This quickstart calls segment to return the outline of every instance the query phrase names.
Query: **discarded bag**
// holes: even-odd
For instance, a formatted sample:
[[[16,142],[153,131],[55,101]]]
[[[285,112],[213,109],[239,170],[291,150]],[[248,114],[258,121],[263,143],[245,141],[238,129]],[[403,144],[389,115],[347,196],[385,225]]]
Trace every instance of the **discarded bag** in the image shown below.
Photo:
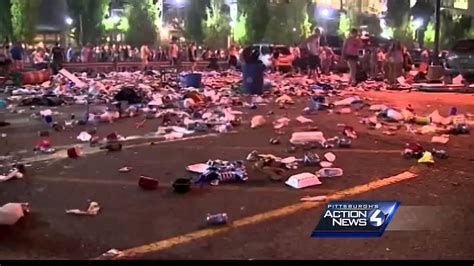
[[[13,225],[17,223],[21,218],[25,216],[26,215],[24,214],[29,212],[29,207],[28,203],[9,203],[0,207],[0,225]]]

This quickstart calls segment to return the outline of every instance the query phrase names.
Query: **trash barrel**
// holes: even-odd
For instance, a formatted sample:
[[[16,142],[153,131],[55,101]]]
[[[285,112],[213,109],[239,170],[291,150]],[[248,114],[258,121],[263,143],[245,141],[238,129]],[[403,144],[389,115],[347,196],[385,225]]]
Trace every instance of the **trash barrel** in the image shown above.
[[[185,87],[201,88],[202,84],[202,74],[198,73],[194,73],[186,75],[185,74],[183,81]]]
[[[245,93],[248,93],[254,95],[258,94],[262,94],[264,85],[264,72],[265,68],[263,64],[244,64],[242,68],[243,78],[243,88]]]
[[[34,71],[26,72],[22,73],[22,84],[25,85],[35,85],[40,84],[44,82],[49,80],[50,76],[50,74],[48,70],[41,70],[39,71]]]

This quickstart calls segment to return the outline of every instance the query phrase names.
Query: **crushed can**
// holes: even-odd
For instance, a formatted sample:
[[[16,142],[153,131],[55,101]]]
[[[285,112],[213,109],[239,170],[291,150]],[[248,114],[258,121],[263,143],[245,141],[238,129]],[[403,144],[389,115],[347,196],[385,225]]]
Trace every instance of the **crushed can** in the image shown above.
[[[321,161],[318,155],[314,153],[310,152],[308,152],[304,155],[303,162],[304,164],[308,166],[314,166],[319,165],[320,161]]]
[[[338,142],[339,147],[342,148],[350,148],[352,144],[352,139],[348,138],[340,138]]]
[[[228,217],[226,213],[220,213],[218,214],[212,215],[207,213],[206,220],[207,225],[213,226],[226,225],[228,222]]]
[[[439,159],[447,159],[449,157],[448,153],[444,150],[440,150],[433,148],[432,153],[434,156],[435,157]]]

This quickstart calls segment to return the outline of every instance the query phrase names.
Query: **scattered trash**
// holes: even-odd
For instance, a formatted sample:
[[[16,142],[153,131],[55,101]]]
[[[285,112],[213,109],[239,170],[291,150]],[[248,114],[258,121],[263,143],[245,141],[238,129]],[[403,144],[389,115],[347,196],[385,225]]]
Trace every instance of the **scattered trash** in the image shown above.
[[[319,177],[339,177],[344,175],[343,170],[339,168],[325,168],[321,169],[315,174]]]
[[[429,164],[433,164],[435,163],[433,157],[432,153],[427,151],[425,151],[422,156],[418,161],[418,163]]]
[[[16,224],[21,218],[25,216],[26,213],[29,213],[29,204],[27,203],[8,203],[0,207],[0,225],[11,225],[9,226]]]
[[[289,123],[291,120],[285,117],[283,118],[281,118],[273,122],[273,125],[274,129],[280,129],[289,125]]]
[[[221,213],[217,214],[213,214],[215,215],[209,214],[207,214],[206,219],[206,221],[207,225],[212,226],[219,226],[226,225],[228,222],[228,217],[226,213]]]
[[[449,139],[449,135],[443,135],[441,136],[433,136],[431,142],[433,143],[437,143],[444,144],[448,143]]]
[[[322,184],[322,183],[318,178],[316,175],[309,173],[302,173],[300,174],[291,176],[285,183],[290,186],[296,189],[301,189]]]
[[[158,188],[159,182],[158,180],[150,177],[142,176],[141,176],[138,183],[141,188],[145,190],[155,190]]]
[[[24,174],[17,168],[13,168],[5,175],[0,174],[0,183],[14,179],[19,179],[23,178]]]
[[[116,249],[110,249],[110,250],[102,254],[101,256],[105,258],[109,258],[109,259],[118,257],[123,256],[124,253],[123,252]]]
[[[323,133],[319,131],[312,131],[308,132],[297,132],[293,133],[289,143],[291,143],[295,145],[301,144],[312,143],[319,143],[322,145],[326,140],[324,137]]]
[[[226,162],[218,160],[214,161],[209,161],[207,164],[208,166],[205,172],[202,173],[199,178],[195,183],[208,183],[213,186],[217,186],[222,182],[236,181],[240,182],[244,182],[248,180],[248,176],[247,171],[242,161]]]
[[[287,95],[284,95],[277,98],[275,102],[280,105],[281,104],[292,104],[296,103],[294,101],[291,97]]]
[[[128,173],[132,171],[133,169],[133,167],[126,166],[119,169],[120,174],[121,173]]]
[[[333,166],[333,163],[325,161],[321,161],[320,164],[321,167],[324,168],[328,168]]]
[[[254,116],[251,121],[251,128],[253,129],[264,126],[266,124],[266,120],[263,116],[259,115],[260,116]]]
[[[348,126],[346,126],[343,131],[343,135],[348,137],[352,139],[357,139],[357,133],[352,127]]]
[[[88,132],[84,132],[84,131],[82,132],[78,135],[76,139],[82,142],[90,142],[91,138],[92,140],[92,134],[91,136]]]
[[[66,210],[66,213],[69,214],[77,215],[92,216],[96,216],[100,210],[101,209],[99,204],[96,202],[93,201],[89,203],[89,205],[88,209],[84,211],[79,209],[72,209]]]
[[[422,157],[424,152],[424,148],[419,144],[415,143],[407,143],[405,148],[403,152],[402,153],[405,158],[409,159],[414,158],[418,159]]]
[[[432,154],[435,155],[433,156],[439,159],[447,159],[449,157],[448,153],[444,150],[440,150],[433,148],[432,150]]]
[[[314,123],[314,121],[303,116],[299,116],[295,119],[299,122],[303,124],[310,123]]]
[[[76,146],[76,147],[71,148],[67,149],[67,153],[68,157],[74,159],[80,157],[82,153],[81,148]]]
[[[329,162],[333,163],[336,159],[336,155],[330,152],[328,154],[327,152],[324,156],[328,162]]]
[[[280,138],[278,137],[274,138],[271,138],[269,141],[269,143],[273,145],[277,145],[280,144]]]

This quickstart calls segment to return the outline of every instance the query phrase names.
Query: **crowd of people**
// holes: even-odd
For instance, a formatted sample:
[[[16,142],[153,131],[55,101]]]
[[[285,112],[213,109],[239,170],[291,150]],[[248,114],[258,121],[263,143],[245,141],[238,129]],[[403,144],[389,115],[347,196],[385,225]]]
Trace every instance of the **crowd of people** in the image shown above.
[[[25,63],[30,64],[37,70],[50,68],[56,73],[61,68],[64,62],[80,62],[84,63],[93,62],[135,61],[141,61],[144,69],[151,61],[166,61],[175,66],[181,61],[189,61],[193,63],[193,71],[198,60],[209,61],[209,68],[218,70],[217,61],[226,59],[230,68],[239,68],[243,61],[242,56],[244,49],[235,44],[228,49],[213,50],[200,47],[194,42],[187,44],[180,43],[177,38],[173,38],[166,47],[158,46],[154,47],[145,44],[140,47],[134,47],[130,45],[118,44],[95,46],[89,43],[80,48],[69,45],[64,49],[58,42],[52,47],[39,46],[29,51],[19,41],[11,46],[7,44],[0,46],[0,67],[20,71],[25,67]],[[391,84],[395,84],[397,78],[413,68],[413,60],[408,49],[402,45],[400,41],[392,40],[388,47],[382,47],[372,39],[361,36],[356,28],[350,31],[342,46],[340,54],[336,54],[326,41],[319,28],[315,28],[314,32],[310,37],[298,44],[290,46],[290,52],[293,58],[293,72],[303,72],[311,78],[317,80],[321,74],[329,74],[335,65],[347,63],[351,79],[351,83],[355,84],[362,79],[386,80]],[[425,48],[421,54],[421,63],[428,65],[430,61],[430,52]],[[276,59],[279,55],[274,55]]]
[[[71,45],[63,47],[58,43],[53,46],[49,46],[39,45],[33,48],[27,49],[25,45],[19,42],[15,43],[11,45],[7,43],[0,46],[0,66],[4,72],[15,71],[21,71],[27,66],[31,66],[37,70],[46,69],[51,67],[54,73],[62,66],[64,62],[73,63],[108,62],[116,62],[141,61],[145,68],[151,62],[163,61],[175,65],[182,61],[188,61],[195,62],[199,60],[207,61],[220,60],[229,60],[229,55],[230,51],[226,49],[214,49],[199,47],[195,42],[187,44],[181,43],[174,37],[167,47],[157,46],[150,46],[145,44],[140,47],[134,47],[124,44],[107,44],[96,46],[89,43],[81,47],[75,47]]]
[[[307,73],[309,77],[317,80],[321,74],[328,74],[334,66],[342,61],[346,63],[349,70],[351,84],[355,84],[362,80],[368,79],[384,81],[385,80],[392,85],[396,84],[397,78],[410,71],[414,68],[414,61],[410,52],[407,47],[397,40],[392,40],[387,47],[381,46],[372,38],[364,37],[360,35],[358,29],[352,29],[345,40],[341,50],[340,55],[336,55],[332,48],[324,41],[324,37],[321,33],[320,29],[316,28],[313,34],[307,39],[299,44],[295,44],[289,48],[294,59],[293,64],[294,71],[298,72],[302,71]],[[419,63],[421,67],[427,67],[431,62],[430,50],[426,49],[422,49]]]

